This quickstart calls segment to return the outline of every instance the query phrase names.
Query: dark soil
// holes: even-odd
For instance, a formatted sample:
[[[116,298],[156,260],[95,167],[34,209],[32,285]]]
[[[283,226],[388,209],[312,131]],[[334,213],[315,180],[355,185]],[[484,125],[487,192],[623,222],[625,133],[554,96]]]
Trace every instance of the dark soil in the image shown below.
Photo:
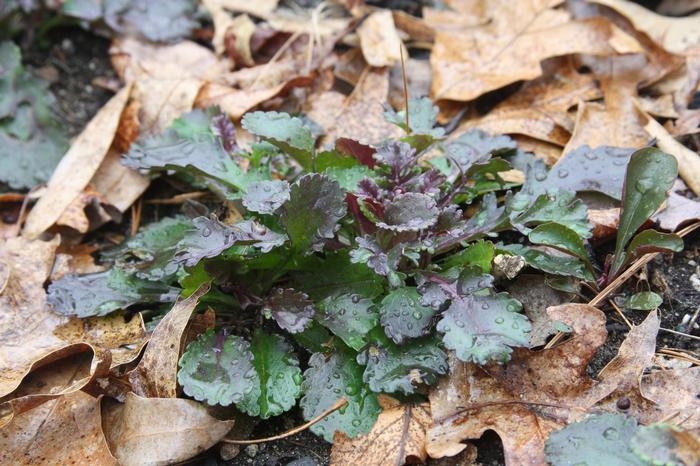
[[[33,69],[45,77],[53,75],[52,88],[58,100],[58,111],[71,135],[76,135],[111,96],[111,92],[95,85],[96,79],[111,80],[116,79],[108,55],[109,41],[79,29],[53,30],[43,41],[25,52],[25,59]],[[686,250],[672,257],[659,257],[650,263],[645,270],[629,281],[617,296],[624,296],[637,291],[655,291],[665,298],[660,310],[661,327],[700,336],[699,328],[690,329],[682,323],[692,317],[700,306],[700,231],[686,238]],[[287,465],[300,466],[327,465],[331,446],[307,431],[290,438],[255,446],[242,448],[240,453],[230,461],[221,461],[215,448],[205,456],[192,460],[187,464],[223,464],[231,466],[268,466]],[[609,305],[603,308],[608,316],[608,340],[588,367],[593,377],[614,357],[627,332],[627,327]],[[502,448],[499,437],[493,431],[487,431],[482,438],[473,442],[479,448],[477,462],[485,466],[499,466],[504,464]],[[278,434],[304,422],[297,410],[277,418],[260,424],[252,433],[251,438],[260,438]],[[700,341],[661,331],[658,341],[658,348],[668,347],[694,351],[697,358],[700,349]],[[647,312],[626,310],[625,315],[632,322],[638,324],[645,318]],[[144,210],[144,219],[162,212]],[[127,231],[128,219],[116,229]],[[432,460],[429,464],[445,464]],[[150,189],[159,189],[156,184]]]

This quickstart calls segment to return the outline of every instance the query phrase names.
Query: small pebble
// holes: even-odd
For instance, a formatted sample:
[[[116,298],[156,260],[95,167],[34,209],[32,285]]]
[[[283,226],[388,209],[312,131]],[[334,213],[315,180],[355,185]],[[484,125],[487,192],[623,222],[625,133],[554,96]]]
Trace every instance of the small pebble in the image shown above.
[[[252,444],[245,447],[245,452],[248,457],[253,458],[257,455],[259,448],[260,447],[256,444]]]

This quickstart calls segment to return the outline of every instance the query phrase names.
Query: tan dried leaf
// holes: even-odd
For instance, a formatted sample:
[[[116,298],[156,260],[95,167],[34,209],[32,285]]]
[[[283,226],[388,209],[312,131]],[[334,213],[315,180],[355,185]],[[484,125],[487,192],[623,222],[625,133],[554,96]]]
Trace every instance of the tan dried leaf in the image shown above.
[[[431,59],[433,70],[433,80],[432,93],[435,99],[447,99],[463,101],[473,100],[483,94],[520,80],[537,78],[542,74],[541,61],[548,58],[579,53],[595,55],[611,55],[619,53],[634,53],[643,51],[637,41],[627,35],[605,18],[599,17],[578,21],[569,21],[568,14],[560,10],[545,10],[538,13],[523,30],[501,27],[498,22],[470,30],[437,33]]]
[[[395,26],[393,17],[390,10],[379,10],[369,15],[358,29],[358,33],[362,52],[367,63],[372,66],[377,67],[391,66],[396,62],[400,60],[400,48],[402,44]]]
[[[128,168],[121,164],[120,160],[123,152],[116,150],[116,147],[112,147],[108,152],[106,156],[90,182],[96,191],[100,193],[107,203],[123,213],[143,194],[148,187],[150,183],[149,179],[136,171]]]
[[[190,400],[171,398],[145,398],[129,393],[124,404],[105,400],[102,412],[105,435],[112,452],[122,466],[159,465],[167,465],[187,460],[208,449],[224,437],[233,426],[233,421],[221,421],[209,415],[204,405]]]
[[[184,331],[200,297],[207,293],[210,285],[204,284],[188,298],[177,301],[169,313],[163,318],[154,331],[142,358],[137,367],[129,373],[129,379],[135,394],[151,398],[175,398],[177,394],[177,369],[184,336]]]
[[[616,234],[619,224],[619,220],[620,208],[608,208],[606,209],[588,209],[588,218],[589,222],[592,226],[592,240],[597,241],[601,241],[610,238]]]
[[[332,465],[348,465],[353,464],[367,466],[399,465],[407,463],[424,463],[427,458],[425,447],[426,431],[432,423],[429,404],[414,404],[410,403],[383,409],[371,431],[365,435],[360,435],[353,439],[338,430],[334,437],[330,460]]]
[[[66,209],[84,190],[103,161],[111,145],[118,127],[121,116],[131,93],[132,85],[127,85],[108,101],[98,112],[88,124],[59,163],[49,181],[47,189],[29,214],[22,234],[30,239],[35,238],[52,226]]]
[[[567,112],[580,101],[586,101],[600,98],[602,94],[591,74],[579,74],[568,60],[556,61],[550,64],[550,73],[526,84],[517,92],[506,99],[481,118],[469,120],[462,124],[458,131],[477,127],[492,134],[520,134],[562,146],[566,145],[574,126]]]
[[[112,456],[102,430],[99,398],[95,398],[83,392],[78,391],[47,402],[40,406],[15,418],[12,423],[4,427],[0,436],[0,464],[17,465],[52,465],[87,464],[97,466],[117,466],[117,460]]]

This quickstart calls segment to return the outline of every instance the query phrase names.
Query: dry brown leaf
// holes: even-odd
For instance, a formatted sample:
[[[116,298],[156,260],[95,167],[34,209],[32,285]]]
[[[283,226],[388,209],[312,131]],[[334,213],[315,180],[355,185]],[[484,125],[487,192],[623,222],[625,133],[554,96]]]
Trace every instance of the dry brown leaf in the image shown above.
[[[121,217],[120,212],[109,204],[102,194],[89,185],[88,185],[66,208],[58,219],[56,220],[55,225],[68,227],[73,229],[82,234],[95,229],[107,222],[114,220],[119,221]]]
[[[100,407],[100,399],[78,391],[47,402],[40,406],[15,418],[8,426],[4,427],[0,436],[0,463],[16,465],[54,465],[87,464],[97,466],[117,466],[117,461],[111,454],[102,430]]]
[[[678,168],[679,174],[688,186],[696,195],[700,195],[700,155],[686,147],[669,134],[667,130],[652,117],[648,115],[644,115],[646,119],[646,123],[644,127],[649,136],[656,139],[656,144],[659,149],[674,156],[678,162]]]
[[[210,285],[204,284],[188,298],[177,301],[173,307],[157,326],[153,333],[142,358],[137,367],[129,373],[129,379],[132,385],[134,393],[140,396],[159,398],[175,398],[177,394],[177,374],[178,362],[183,341],[185,328],[198,302],[199,298],[208,292]]]
[[[103,408],[103,424],[106,437],[112,452],[122,466],[159,465],[167,465],[187,460],[208,449],[224,437],[233,426],[233,421],[221,421],[208,414],[204,405],[190,400],[171,398],[145,398],[129,393],[124,404],[113,402],[105,402]]]
[[[361,49],[366,62],[370,65],[376,67],[392,66],[396,62],[400,60],[400,50],[402,44],[395,26],[393,17],[390,10],[379,10],[369,15],[358,29]]]
[[[210,13],[214,27],[214,34],[212,40],[212,44],[217,54],[221,55],[226,52],[225,43],[224,44],[227,31],[234,23],[234,17],[229,12],[225,11],[220,1],[215,0],[202,0],[202,4]]]
[[[452,0],[445,2],[449,9],[441,8],[423,7],[422,14],[426,24],[435,29],[446,30],[457,30],[486,24],[493,19],[492,14],[492,9],[499,9],[503,12],[507,11],[508,3],[503,1],[465,0]],[[534,3],[532,2],[518,2],[520,7],[525,3]],[[510,2],[511,5],[516,2]]]
[[[639,148],[645,146],[649,139],[641,124],[641,115],[632,107],[631,111],[627,103],[610,108],[597,103],[583,103],[579,103],[574,132],[564,150],[564,154],[568,153],[583,145],[594,147],[605,145],[619,147]]]
[[[695,11],[700,10],[700,0],[662,0],[657,8],[657,12],[662,15],[679,16],[687,14]]]
[[[230,11],[240,13],[247,13],[261,18],[265,18],[277,8],[278,0],[257,0],[253,2],[246,0],[213,0],[214,3]]]
[[[429,95],[432,76],[429,60],[415,59],[411,58],[406,61],[406,70],[409,98],[417,98]],[[405,108],[405,100],[403,82],[403,70],[400,63],[396,63],[390,71],[390,77],[389,102],[392,107],[398,110]]]
[[[662,371],[657,371],[642,377],[639,389],[643,399],[649,400],[653,403],[646,412],[632,410],[632,414],[639,416],[640,421],[644,423],[658,422],[673,417],[672,422],[688,430],[700,428],[700,400],[698,396],[698,382],[700,378],[700,366],[696,366],[688,368]]]
[[[339,56],[334,67],[334,75],[338,78],[345,81],[355,87],[360,81],[368,65],[364,58],[364,57],[360,48],[352,48]]]
[[[251,48],[251,42],[257,27],[247,14],[242,14],[235,18],[225,32],[224,42],[226,51],[231,58],[235,60],[237,67],[247,66],[246,67],[254,66],[255,62]]]
[[[551,73],[525,84],[517,92],[506,99],[481,118],[469,120],[461,125],[458,131],[477,127],[492,134],[520,134],[562,146],[566,145],[574,126],[568,114],[568,110],[579,102],[600,98],[602,94],[591,74],[579,74],[573,67],[569,60],[551,62]]]
[[[449,99],[463,101],[473,100],[483,94],[520,80],[537,78],[542,74],[541,61],[547,58],[580,53],[595,55],[611,55],[619,53],[635,53],[643,51],[638,42],[623,32],[606,19],[601,17],[578,21],[569,21],[568,14],[562,11],[544,9],[523,30],[499,28],[498,23],[466,31],[437,33],[431,59],[433,70],[433,82],[432,93],[435,99]]]
[[[596,3],[610,7],[624,16],[632,23],[635,28],[645,33],[655,40],[671,53],[682,53],[688,49],[700,45],[700,29],[698,17],[676,18],[666,17],[655,13],[635,3],[625,0],[592,0]]]
[[[371,430],[367,435],[358,435],[354,440],[338,430],[334,437],[330,461],[330,465],[355,465],[372,466],[401,465],[407,463],[424,463],[427,458],[425,447],[426,430],[430,427],[432,421],[428,404],[413,404],[409,403],[383,409]]]
[[[413,46],[432,43],[434,40],[435,32],[433,28],[427,24],[424,18],[419,18],[411,15],[401,10],[392,10],[392,14],[395,26],[403,33],[407,35],[410,40],[414,42]]]
[[[675,107],[674,98],[670,93],[656,97],[646,96],[640,96],[638,99],[639,104],[644,111],[655,116],[665,118],[677,118],[680,116]]]
[[[127,85],[108,101],[98,112],[88,124],[59,163],[49,181],[47,189],[29,214],[24,227],[23,235],[30,239],[35,238],[52,226],[66,209],[81,193],[88,184],[104,159],[111,145],[118,127],[121,116],[131,93],[132,85]]]
[[[525,405],[519,403],[493,378],[476,365],[463,363],[452,356],[450,362],[450,375],[442,379],[430,392],[430,403],[433,420],[433,426],[427,431],[426,450],[431,457],[436,458],[456,455],[468,447],[462,440],[469,438],[478,438],[487,430],[493,430],[500,436],[503,446],[506,466],[537,465],[544,465],[544,444],[546,436],[537,417],[529,411]]]
[[[672,191],[666,201],[666,205],[660,212],[656,213],[653,219],[658,222],[660,227],[665,230],[673,232],[678,230],[682,226],[694,220],[700,219],[700,202],[691,199]]]
[[[145,191],[148,187],[150,183],[149,179],[136,171],[128,168],[121,164],[120,160],[122,152],[117,151],[114,146],[108,152],[102,163],[90,182],[94,189],[101,194],[107,204],[114,207],[120,212],[125,212]]]
[[[311,118],[322,126],[326,133],[322,141],[323,146],[330,144],[338,138],[343,137],[350,138],[365,144],[375,144],[389,138],[398,137],[401,133],[399,128],[385,121],[383,103],[387,103],[389,88],[389,75],[387,70],[368,68],[352,94],[345,99],[341,106],[337,92],[331,91],[321,94],[309,102],[311,107],[307,112]],[[336,106],[330,107],[331,101]]]

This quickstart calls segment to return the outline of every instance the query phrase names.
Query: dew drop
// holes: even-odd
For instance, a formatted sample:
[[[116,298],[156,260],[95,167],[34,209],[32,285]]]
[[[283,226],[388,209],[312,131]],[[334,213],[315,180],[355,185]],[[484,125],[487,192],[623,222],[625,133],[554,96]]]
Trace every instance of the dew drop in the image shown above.
[[[351,301],[355,304],[359,303],[361,298],[360,297],[359,295],[355,294],[354,293],[351,297]]]
[[[654,184],[653,180],[652,180],[648,178],[642,178],[644,179],[640,179],[636,184],[635,187],[638,192],[642,194],[646,193],[649,189],[651,189]]]
[[[611,427],[606,429],[603,433],[603,437],[608,440],[615,440],[619,438],[619,435],[618,431],[614,428]]]
[[[547,178],[547,174],[544,172],[537,172],[535,175],[535,179],[538,181],[543,181]]]
[[[357,394],[358,392],[358,390],[356,386],[350,385],[346,387],[345,390],[346,395],[351,396],[353,396]]]
[[[202,237],[206,237],[205,238],[210,236],[212,232],[210,228],[206,227],[204,227],[201,232]]]
[[[558,170],[558,177],[561,178],[565,178],[568,176],[569,172],[565,169],[562,168]]]
[[[504,318],[500,317],[499,317],[495,319],[495,323],[498,324],[503,324],[504,322]]]
[[[421,319],[422,315],[420,312],[416,311],[414,311],[412,315],[414,319],[419,320]]]
[[[351,423],[353,427],[359,427],[361,424],[361,420],[359,419],[353,419]]]

